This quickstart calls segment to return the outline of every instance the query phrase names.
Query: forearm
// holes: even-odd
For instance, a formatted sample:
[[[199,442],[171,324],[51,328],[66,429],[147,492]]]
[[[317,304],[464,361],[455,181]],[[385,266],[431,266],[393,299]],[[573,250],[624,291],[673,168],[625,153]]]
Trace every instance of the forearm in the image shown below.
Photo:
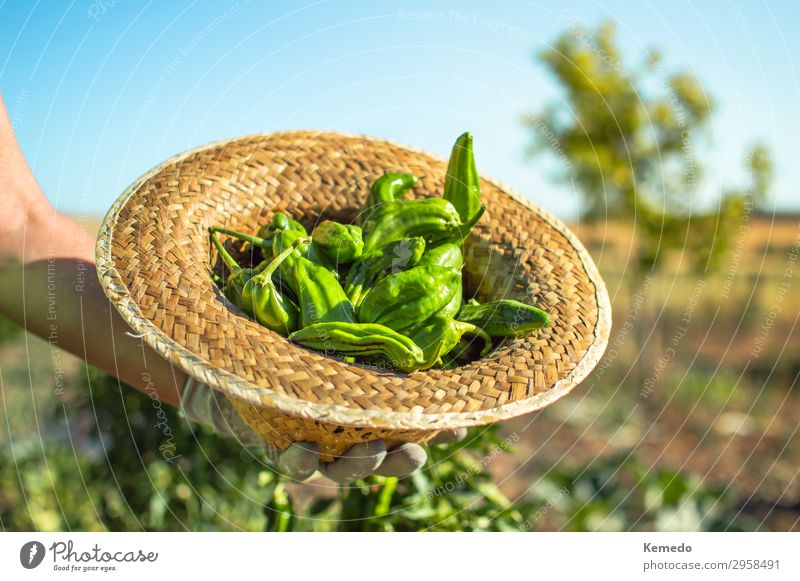
[[[10,121],[0,98],[0,207],[4,212],[0,220],[0,312],[27,330],[74,354],[135,388],[176,406],[186,376],[129,334],[129,329],[105,296],[97,279],[94,262],[94,241],[77,222],[59,213],[50,205],[27,164],[15,138]]]
[[[93,261],[82,258],[47,258],[24,264],[8,265],[0,270],[0,311],[25,329],[82,358],[91,364],[117,377],[126,384],[172,405],[178,405],[180,391],[187,376],[130,334],[129,328],[105,296],[100,286]]]

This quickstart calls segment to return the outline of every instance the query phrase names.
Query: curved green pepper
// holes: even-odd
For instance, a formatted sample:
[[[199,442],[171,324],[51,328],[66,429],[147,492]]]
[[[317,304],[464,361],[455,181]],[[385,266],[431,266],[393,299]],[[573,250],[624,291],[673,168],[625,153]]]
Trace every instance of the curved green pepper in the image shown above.
[[[359,224],[365,223],[374,210],[387,202],[402,199],[407,192],[415,186],[418,180],[414,175],[406,173],[394,172],[389,172],[380,177],[373,182],[368,196],[357,219]]]
[[[472,144],[473,140],[472,135],[468,132],[464,132],[456,141],[452,150],[447,169],[444,186],[443,198],[452,203],[464,224],[475,224],[482,214],[480,185],[474,157]]]
[[[355,322],[355,309],[332,272],[302,256],[296,256],[292,255],[293,271],[290,282],[294,281],[296,285],[293,289],[298,299],[298,304],[300,311],[300,326],[305,327],[312,324],[324,322]]]
[[[223,293],[230,302],[236,306],[244,309],[242,305],[242,292],[245,285],[259,271],[249,268],[242,268],[229,253],[221,243],[215,231],[209,229],[211,241],[216,248],[224,264],[230,272],[230,276],[223,278]]]
[[[408,336],[422,349],[424,356],[423,366],[418,369],[428,368],[438,363],[458,344],[464,334],[470,334],[479,336],[485,342],[480,356],[485,356],[492,349],[492,341],[490,336],[482,329],[474,325],[456,320],[448,316],[437,314],[425,323],[409,331]]]
[[[346,356],[363,358],[380,357],[389,361],[393,366],[402,371],[409,372],[419,369],[424,357],[422,351],[411,339],[382,325],[376,324],[348,323],[335,322],[329,323],[322,322],[304,327],[288,336],[290,340],[306,347],[318,350],[341,353]]]
[[[418,237],[414,238],[403,238],[385,245],[378,250],[368,255],[364,255],[351,266],[346,279],[344,290],[356,308],[361,304],[367,290],[383,278],[389,274],[410,268],[416,265],[423,255],[426,246],[423,238]]]
[[[364,253],[370,253],[381,245],[407,237],[423,236],[428,244],[434,244],[460,238],[463,228],[458,213],[451,203],[441,198],[425,198],[427,199],[401,200],[387,202],[376,209],[364,223],[363,230],[365,234],[364,243]]]
[[[362,231],[359,226],[342,224],[331,220],[325,220],[317,225],[312,232],[312,240],[333,260],[336,265],[349,264],[362,255],[363,248]]]
[[[259,323],[268,328],[285,336],[297,329],[299,318],[299,311],[297,306],[280,292],[273,281],[272,276],[274,272],[289,255],[294,251],[294,247],[289,247],[271,261],[257,274],[249,279],[244,286],[241,295],[242,308],[247,312],[253,315]],[[308,239],[298,239],[297,244],[307,243]]]
[[[460,272],[455,269],[437,266],[416,266],[410,269],[386,276],[369,291],[359,307],[358,315],[361,322],[370,323],[378,323],[399,331],[421,324],[440,311],[451,301],[459,286]]]
[[[459,321],[471,323],[484,329],[489,335],[497,337],[516,337],[525,335],[534,330],[551,325],[552,321],[547,313],[537,308],[512,299],[505,299],[482,304],[464,304],[456,316]]]
[[[463,265],[463,256],[459,245],[448,243],[444,243],[425,252],[420,260],[419,265],[433,265],[454,268],[460,271]],[[443,308],[440,314],[451,317],[455,317],[461,307],[463,299],[463,285],[462,278],[459,277],[457,290],[450,302]]]

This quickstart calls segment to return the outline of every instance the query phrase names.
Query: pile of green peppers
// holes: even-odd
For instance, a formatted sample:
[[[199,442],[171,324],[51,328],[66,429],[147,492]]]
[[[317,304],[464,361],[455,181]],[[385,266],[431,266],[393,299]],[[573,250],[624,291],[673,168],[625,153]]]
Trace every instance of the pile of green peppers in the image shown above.
[[[211,241],[227,271],[217,281],[228,300],[264,326],[298,344],[360,363],[403,372],[439,367],[452,368],[488,354],[503,338],[521,336],[551,324],[550,316],[542,310],[515,300],[503,299],[481,304],[474,299],[465,301],[462,282],[462,244],[484,213],[470,132],[457,138],[448,165],[442,197],[405,199],[419,179],[410,173],[389,172],[374,180],[355,225],[326,220],[317,224],[310,234],[304,226],[280,211],[254,235],[216,226],[209,228]],[[231,236],[265,257],[253,268],[240,266],[219,239],[220,235]]]

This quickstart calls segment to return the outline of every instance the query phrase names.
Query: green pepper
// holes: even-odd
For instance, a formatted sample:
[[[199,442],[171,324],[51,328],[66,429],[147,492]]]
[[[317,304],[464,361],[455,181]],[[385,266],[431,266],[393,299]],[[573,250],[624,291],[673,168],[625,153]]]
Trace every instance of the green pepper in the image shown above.
[[[266,238],[212,225],[211,230],[245,241],[264,250],[265,255],[270,253],[274,257],[281,253],[285,247],[292,244],[298,239],[308,237],[304,227],[291,219],[289,228],[283,229],[275,227],[273,222],[274,229],[265,232],[270,236]],[[334,276],[338,279],[338,273],[328,256],[313,242],[300,246],[295,249],[294,255],[303,256],[316,263],[334,272]],[[291,275],[293,264],[291,258],[283,263],[279,271],[282,276],[288,280]],[[289,286],[294,288],[294,284],[289,280]],[[292,222],[300,227],[291,226]]]
[[[464,334],[478,335],[483,341],[484,345],[480,356],[485,356],[492,349],[492,341],[490,336],[482,329],[474,325],[456,320],[448,316],[437,314],[423,324],[408,331],[408,336],[422,349],[424,356],[423,366],[419,369],[425,369],[441,362],[442,358],[449,353],[459,342]]]
[[[369,255],[363,255],[349,269],[344,289],[346,293],[356,308],[360,305],[367,291],[380,280],[389,274],[410,268],[417,264],[422,256],[425,249],[425,242],[422,237],[404,238],[397,241],[388,243]]]
[[[294,255],[298,256],[302,256],[314,263],[324,267],[332,273],[338,281],[339,276],[336,266],[328,255],[312,237],[312,242],[305,246],[298,248]],[[277,256],[287,245],[291,245],[299,238],[304,238],[303,234],[296,230],[290,229],[277,232],[274,237],[272,245],[273,255]],[[289,280],[291,275],[289,272],[293,267],[294,263],[291,257],[281,269],[281,273]]]
[[[427,250],[422,256],[418,265],[428,265],[443,266],[457,269],[461,269],[463,265],[463,256],[459,246],[451,243],[444,243]]]
[[[419,265],[431,265],[454,268],[460,271],[463,265],[463,256],[459,245],[448,243],[444,243],[425,252],[420,260]],[[461,307],[463,299],[463,287],[462,278],[459,277],[458,284],[456,292],[451,300],[442,310],[440,314],[451,317],[454,317],[459,311]]]
[[[480,185],[474,157],[472,144],[473,140],[472,135],[468,132],[464,132],[456,141],[452,150],[447,169],[444,186],[443,198],[452,203],[464,224],[475,224],[483,212],[481,201]]]
[[[377,208],[388,202],[396,200],[402,199],[407,192],[417,184],[417,177],[409,173],[389,172],[380,177],[373,182],[368,196],[357,219],[358,223],[362,224],[368,220],[371,213]]]
[[[299,232],[306,236],[308,235],[306,228],[298,222],[290,218],[285,214],[281,212],[275,212],[272,222],[264,225],[260,228],[257,234],[259,237],[269,241],[273,239],[275,232],[280,231],[291,230]]]
[[[330,270],[302,256],[292,256],[293,266],[293,272],[290,280],[296,284],[293,288],[298,299],[298,304],[300,311],[300,326],[305,327],[312,324],[324,322],[355,322],[354,308],[338,281]]]
[[[368,358],[377,357],[385,359],[401,371],[410,372],[420,368],[423,362],[423,351],[409,338],[382,325],[374,324],[331,322],[320,322],[302,328],[289,336],[290,340],[306,347],[322,351],[337,352],[349,357]]]
[[[297,326],[298,310],[290,298],[278,289],[273,279],[274,271],[291,253],[295,249],[287,248],[286,252],[271,261],[263,261],[256,269],[246,269],[240,267],[220,242],[216,231],[210,229],[211,241],[217,249],[224,263],[232,273],[225,283],[223,289],[225,296],[235,305],[266,327],[285,335]],[[297,244],[308,243],[308,239],[300,239]]]
[[[386,276],[369,291],[359,307],[358,315],[361,322],[370,323],[378,323],[399,331],[421,324],[437,313],[450,302],[457,291],[461,275],[458,270],[439,266],[415,266],[410,269]]]
[[[209,229],[211,241],[216,248],[224,264],[230,272],[230,276],[223,278],[223,293],[230,302],[236,306],[245,309],[242,305],[242,292],[245,285],[257,272],[257,269],[246,268],[242,268],[229,253],[221,243],[215,231]]]
[[[434,244],[460,238],[463,228],[458,213],[451,203],[441,198],[428,198],[424,199],[390,201],[377,208],[364,223],[364,253],[370,253],[381,245],[407,237],[423,236],[428,244]]]
[[[212,226],[208,230],[213,233],[221,233],[236,238],[261,249],[263,255],[267,258],[275,256],[280,253],[273,253],[271,241],[261,237],[218,226]],[[289,284],[286,279],[285,272],[286,266],[284,262],[277,272],[273,273],[273,281],[283,289],[293,289],[293,285]],[[258,266],[266,266],[270,261],[265,260]],[[302,250],[298,247],[295,251],[299,254]],[[275,234],[271,232],[269,232],[271,237]],[[301,237],[299,232],[297,238]]]
[[[463,301],[463,284],[462,279],[460,276],[456,286],[456,291],[448,304],[444,306],[440,312],[440,314],[454,318],[461,308]]]
[[[312,240],[333,260],[336,265],[349,264],[362,255],[363,248],[362,231],[359,226],[342,224],[331,220],[325,220],[317,225],[312,232]]]
[[[551,325],[551,318],[547,313],[537,308],[512,299],[504,299],[483,304],[466,304],[462,306],[457,316],[457,320],[474,324],[482,328],[490,335],[496,337],[516,337],[525,335],[534,330]]]
[[[281,253],[267,264],[259,273],[249,279],[244,286],[241,294],[242,308],[253,315],[259,323],[268,328],[285,336],[297,329],[299,317],[298,307],[287,297],[280,292],[273,281],[272,276],[274,272],[294,251],[294,247],[288,247]],[[308,238],[296,240],[296,244],[308,243]]]

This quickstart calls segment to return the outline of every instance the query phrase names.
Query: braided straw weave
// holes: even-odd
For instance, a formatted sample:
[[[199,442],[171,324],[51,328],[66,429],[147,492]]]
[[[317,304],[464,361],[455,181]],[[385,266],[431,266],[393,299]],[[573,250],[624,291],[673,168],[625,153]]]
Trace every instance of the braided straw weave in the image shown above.
[[[249,425],[282,450],[292,441],[318,441],[326,460],[357,442],[381,438],[389,442],[428,440],[441,429],[486,424],[540,409],[566,394],[589,373],[605,350],[610,329],[610,308],[607,291],[589,255],[563,223],[518,194],[492,180],[482,179],[482,195],[489,209],[465,246],[464,288],[482,300],[504,297],[534,302],[551,314],[554,325],[525,337],[507,341],[486,358],[454,370],[419,371],[409,375],[352,364],[294,345],[248,318],[226,300],[209,276],[211,253],[207,228],[215,223],[252,233],[276,211],[285,212],[311,228],[318,219],[353,220],[373,180],[385,171],[407,171],[423,177],[415,194],[421,197],[441,194],[447,161],[428,153],[375,138],[323,132],[300,131],[264,134],[215,143],[174,157],[144,175],[121,195],[103,221],[97,246],[97,269],[104,290],[129,325],[158,353],[197,379],[226,394]]]

